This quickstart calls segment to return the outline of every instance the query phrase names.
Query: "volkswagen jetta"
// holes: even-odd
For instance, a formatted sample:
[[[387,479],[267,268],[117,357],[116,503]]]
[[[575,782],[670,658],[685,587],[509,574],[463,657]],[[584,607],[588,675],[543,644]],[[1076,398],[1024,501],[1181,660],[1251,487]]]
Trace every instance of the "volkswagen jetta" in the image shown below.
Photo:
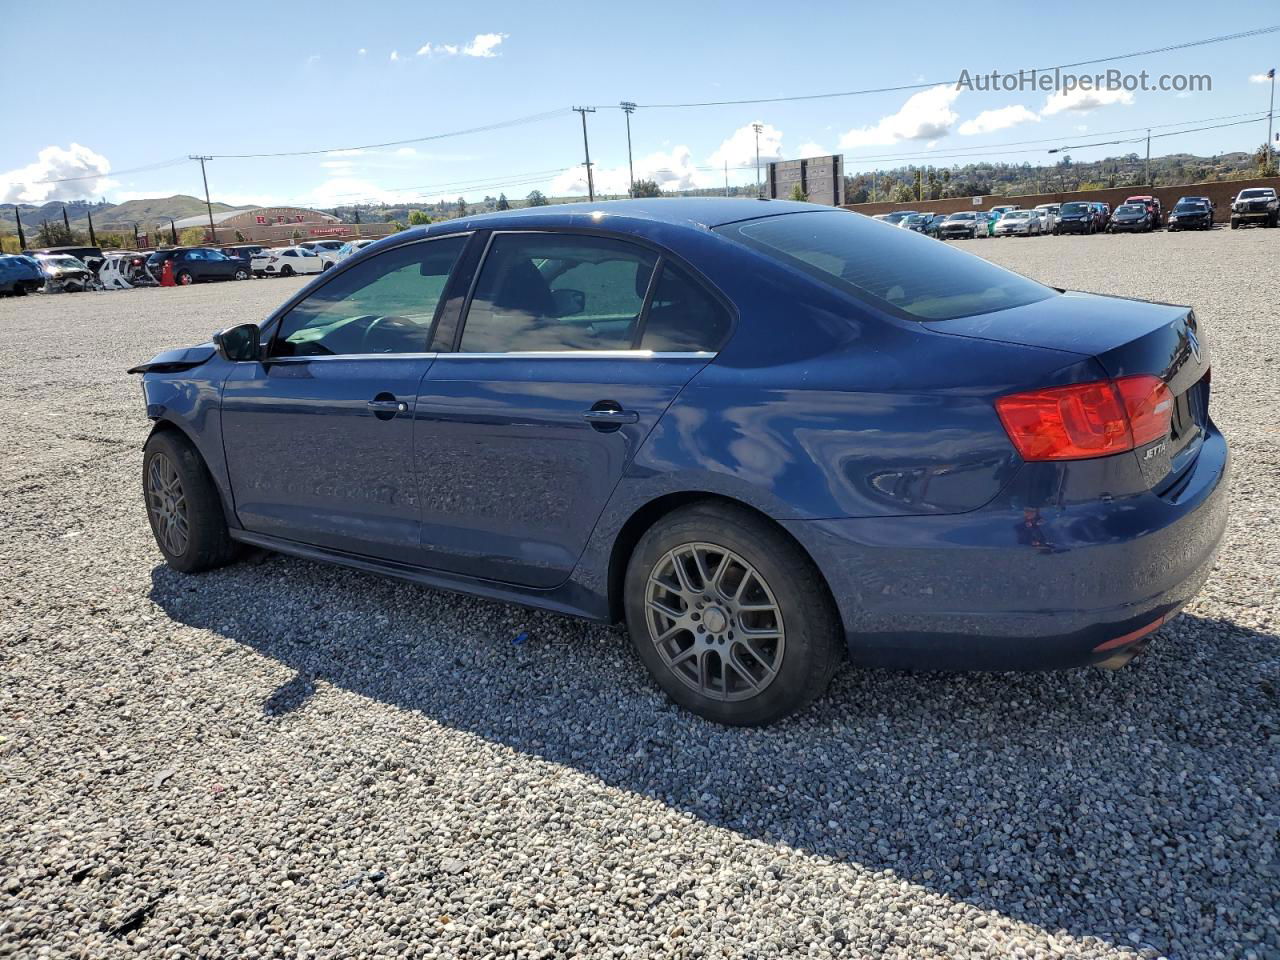
[[[1190,308],[1054,290],[916,233],[845,211],[788,202],[670,198],[531,208],[434,224],[379,241],[315,279],[264,320],[223,330],[209,344],[169,351],[138,367],[153,428],[145,448],[141,484],[159,551],[176,570],[194,573],[231,561],[244,544],[602,621],[624,620],[641,660],[676,703],[731,725],[768,723],[822,694],[840,660],[907,668],[1038,669],[1125,662],[1204,582],[1226,522],[1227,445],[1209,416],[1210,364],[1207,343]]]

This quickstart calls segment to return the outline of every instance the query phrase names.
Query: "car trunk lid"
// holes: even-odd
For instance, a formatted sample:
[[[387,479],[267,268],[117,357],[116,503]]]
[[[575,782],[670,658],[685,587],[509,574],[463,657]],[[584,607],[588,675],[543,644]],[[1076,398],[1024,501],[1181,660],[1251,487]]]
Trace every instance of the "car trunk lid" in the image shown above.
[[[1168,386],[1173,403],[1170,433],[1134,450],[1146,482],[1159,493],[1173,492],[1198,453],[1208,428],[1208,415],[1210,356],[1193,310],[1187,307],[1072,292],[1022,307],[952,320],[930,322],[930,328],[953,335],[1062,350],[1095,358],[1112,379],[1143,374],[1157,376]]]

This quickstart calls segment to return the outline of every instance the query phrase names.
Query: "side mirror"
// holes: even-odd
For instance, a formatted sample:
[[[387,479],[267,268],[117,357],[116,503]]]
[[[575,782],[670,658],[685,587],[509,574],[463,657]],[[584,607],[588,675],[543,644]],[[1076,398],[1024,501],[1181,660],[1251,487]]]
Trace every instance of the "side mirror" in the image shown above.
[[[255,361],[259,359],[261,351],[260,344],[261,332],[259,326],[253,323],[246,323],[217,332],[212,339],[218,354],[224,359],[234,362]]]
[[[557,318],[572,316],[582,313],[585,309],[585,293],[579,289],[553,289],[552,296]]]

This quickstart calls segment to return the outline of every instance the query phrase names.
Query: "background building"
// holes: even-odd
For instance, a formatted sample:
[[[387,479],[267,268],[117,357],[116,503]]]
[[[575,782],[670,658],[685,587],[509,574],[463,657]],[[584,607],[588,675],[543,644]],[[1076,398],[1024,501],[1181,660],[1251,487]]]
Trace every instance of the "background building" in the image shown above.
[[[379,237],[395,232],[394,225],[387,223],[349,224],[332,215],[311,209],[298,207],[256,207],[212,213],[214,235],[210,235],[210,219],[207,213],[176,220],[174,226],[177,231],[194,228],[205,230],[205,242],[220,244],[239,242],[286,244],[297,238],[303,240],[328,238]]]

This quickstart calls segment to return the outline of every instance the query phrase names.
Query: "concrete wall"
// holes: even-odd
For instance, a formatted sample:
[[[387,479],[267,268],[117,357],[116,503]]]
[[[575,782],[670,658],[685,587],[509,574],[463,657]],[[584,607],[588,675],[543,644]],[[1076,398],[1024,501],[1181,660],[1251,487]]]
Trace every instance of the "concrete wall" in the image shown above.
[[[869,215],[875,215],[901,209],[946,213],[968,210],[987,210],[996,205],[1017,205],[1023,208],[1031,208],[1043,203],[1060,203],[1076,200],[1109,203],[1113,210],[1129,196],[1148,194],[1158,197],[1166,214],[1180,196],[1208,196],[1216,203],[1215,220],[1219,222],[1230,221],[1230,201],[1240,190],[1252,187],[1273,187],[1280,193],[1280,177],[1259,178],[1245,180],[1201,183],[1153,188],[1128,187],[1087,191],[1049,193],[1023,196],[986,196],[981,198],[981,204],[975,206],[971,197],[901,203],[885,202],[845,205],[846,209]]]

